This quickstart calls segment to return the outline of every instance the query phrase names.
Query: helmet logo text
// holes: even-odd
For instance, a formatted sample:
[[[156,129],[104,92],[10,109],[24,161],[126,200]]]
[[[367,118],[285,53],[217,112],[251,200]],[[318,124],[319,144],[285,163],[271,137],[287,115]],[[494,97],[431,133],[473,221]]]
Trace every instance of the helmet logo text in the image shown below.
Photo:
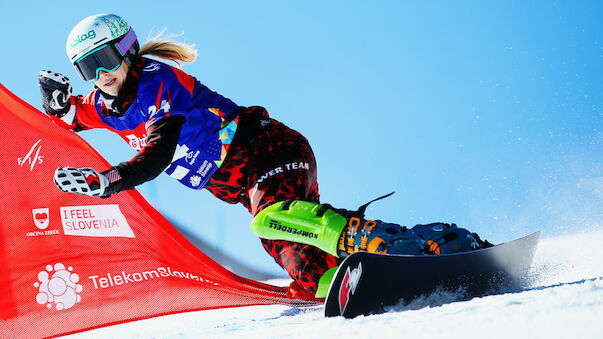
[[[74,40],[70,46],[73,47],[77,46],[80,43],[86,40],[96,38],[96,33],[94,30],[90,30],[89,32],[79,35]]]

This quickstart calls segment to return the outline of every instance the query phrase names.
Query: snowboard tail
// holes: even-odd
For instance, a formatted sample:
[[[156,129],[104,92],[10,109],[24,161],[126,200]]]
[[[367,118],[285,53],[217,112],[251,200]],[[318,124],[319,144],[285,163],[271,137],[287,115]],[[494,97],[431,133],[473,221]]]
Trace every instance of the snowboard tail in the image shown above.
[[[359,315],[383,313],[388,307],[402,303],[407,304],[418,297],[430,294],[438,290],[454,292],[461,290],[466,298],[498,293],[504,288],[517,289],[524,285],[526,274],[530,267],[541,232],[537,232],[527,236],[492,247],[456,254],[423,256],[389,255],[361,252],[353,253],[341,263],[330,286],[325,305],[325,315],[352,318]]]

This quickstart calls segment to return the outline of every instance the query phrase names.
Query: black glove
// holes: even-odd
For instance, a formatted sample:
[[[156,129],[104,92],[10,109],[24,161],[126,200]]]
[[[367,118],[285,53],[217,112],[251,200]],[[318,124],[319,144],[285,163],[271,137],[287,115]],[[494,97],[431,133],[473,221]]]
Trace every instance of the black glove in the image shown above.
[[[71,106],[70,99],[72,92],[72,88],[68,78],[60,74],[49,71],[40,71],[38,76],[40,89],[42,97],[42,103],[45,110],[48,114],[59,117],[59,118],[65,115],[69,110]]]

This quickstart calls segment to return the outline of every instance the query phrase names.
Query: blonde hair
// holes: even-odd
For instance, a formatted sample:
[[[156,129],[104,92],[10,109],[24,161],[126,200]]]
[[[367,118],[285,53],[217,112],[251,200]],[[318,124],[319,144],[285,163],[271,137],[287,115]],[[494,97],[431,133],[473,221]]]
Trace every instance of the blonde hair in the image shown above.
[[[148,55],[175,62],[180,68],[181,66],[180,62],[185,62],[190,63],[196,60],[198,53],[194,44],[188,44],[170,39],[174,38],[178,35],[174,35],[163,37],[164,29],[153,37],[149,38],[147,42],[141,47],[137,54],[140,56]]]

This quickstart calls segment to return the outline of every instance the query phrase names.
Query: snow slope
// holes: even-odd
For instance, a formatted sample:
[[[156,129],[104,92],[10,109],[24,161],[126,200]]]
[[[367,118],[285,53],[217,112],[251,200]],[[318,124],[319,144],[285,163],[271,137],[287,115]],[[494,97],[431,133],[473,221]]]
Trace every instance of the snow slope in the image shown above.
[[[468,301],[454,302],[454,296],[449,294],[432,295],[406,306],[397,307],[389,313],[379,315],[358,317],[354,319],[324,318],[322,307],[298,309],[281,306],[260,306],[193,312],[154,318],[95,330],[69,336],[67,338],[129,338],[263,337],[324,338],[358,337],[451,338],[483,337],[494,338],[603,338],[603,255],[600,250],[603,239],[603,231],[596,230],[574,235],[543,239],[536,253],[535,261],[531,273],[532,287],[522,292],[476,298]]]

